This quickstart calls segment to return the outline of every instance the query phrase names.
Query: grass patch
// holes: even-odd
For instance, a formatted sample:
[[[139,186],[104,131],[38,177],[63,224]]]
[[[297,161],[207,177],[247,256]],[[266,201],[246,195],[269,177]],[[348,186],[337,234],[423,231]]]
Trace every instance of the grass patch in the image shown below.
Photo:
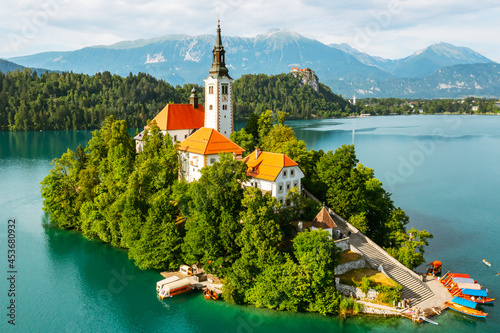
[[[349,250],[346,250],[342,252],[341,257],[339,264],[341,264],[353,261],[359,260],[361,257],[361,255],[357,253],[353,252]]]
[[[356,286],[356,285],[353,281],[353,279],[358,282],[361,283],[363,277],[366,276],[374,287],[379,286],[398,287],[397,283],[391,279],[390,279],[380,272],[379,271],[366,268],[361,268],[363,269],[358,269],[349,271],[344,274],[340,275],[340,283],[347,285]]]

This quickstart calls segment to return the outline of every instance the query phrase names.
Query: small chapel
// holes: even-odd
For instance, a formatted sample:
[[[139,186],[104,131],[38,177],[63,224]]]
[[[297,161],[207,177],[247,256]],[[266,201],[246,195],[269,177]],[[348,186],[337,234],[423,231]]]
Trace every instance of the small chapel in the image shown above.
[[[232,153],[236,159],[241,160],[245,150],[229,139],[233,131],[233,81],[226,66],[225,51],[222,43],[220,23],[219,21],[209,76],[204,80],[205,86],[205,106],[199,105],[196,89],[191,90],[190,104],[167,104],[153,120],[164,135],[168,133],[174,142],[180,142],[178,146],[180,167],[179,174],[180,178],[190,182],[197,180],[201,177],[201,169],[219,161],[219,153]],[[243,186],[253,186],[270,193],[281,202],[286,205],[285,198],[291,188],[296,187],[301,191],[301,180],[304,176],[298,164],[283,154],[270,153],[257,150],[244,160],[248,167],[247,174],[251,179]],[[144,130],[135,137],[137,154],[143,150],[145,139],[149,128],[147,125]]]

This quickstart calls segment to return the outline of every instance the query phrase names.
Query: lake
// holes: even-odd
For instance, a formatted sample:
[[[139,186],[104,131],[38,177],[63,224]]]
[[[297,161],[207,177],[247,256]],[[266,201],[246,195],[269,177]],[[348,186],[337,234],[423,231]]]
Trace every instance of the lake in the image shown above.
[[[418,324],[397,318],[359,317],[346,320],[312,314],[284,313],[205,300],[200,293],[193,293],[162,301],[156,299],[155,284],[162,277],[155,271],[141,271],[128,259],[127,252],[96,241],[87,240],[77,233],[45,227],[47,220],[43,212],[39,189],[41,180],[50,170],[50,161],[64,152],[87,142],[91,135],[88,131],[0,133],[0,255],[2,259],[0,285],[0,306],[3,310],[0,328],[1,332],[85,332],[89,331],[150,332],[290,332],[314,331],[319,332],[397,332],[402,331],[469,332],[500,331],[500,311],[494,306],[484,306],[488,316],[486,320],[478,320],[448,311],[436,319],[441,326]],[[425,254],[427,261],[442,260],[445,271],[458,271],[470,274],[489,290],[493,297],[500,296],[500,277],[495,275],[500,269],[499,215],[500,163],[500,116],[427,116],[419,115],[287,122],[311,149],[334,150],[343,144],[355,144],[357,157],[362,164],[375,170],[375,175],[393,195],[396,205],[406,210],[411,219],[410,226],[430,231],[434,236]],[[15,294],[16,326],[8,325],[9,290],[7,252],[7,221],[15,218],[16,228]],[[482,264],[483,257],[491,262],[492,268]]]

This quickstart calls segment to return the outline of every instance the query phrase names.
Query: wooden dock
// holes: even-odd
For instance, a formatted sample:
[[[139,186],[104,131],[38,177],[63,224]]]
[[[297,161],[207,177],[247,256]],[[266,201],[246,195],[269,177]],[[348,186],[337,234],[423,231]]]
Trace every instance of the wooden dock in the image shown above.
[[[189,276],[179,272],[178,270],[173,272],[163,272],[159,273],[166,279],[171,277],[176,276],[180,279],[186,278],[186,277],[190,279],[191,284],[193,285],[195,289],[200,290],[207,288],[216,292],[221,295],[223,286],[218,277],[208,274],[207,276],[207,280],[203,281],[199,281],[193,276]]]

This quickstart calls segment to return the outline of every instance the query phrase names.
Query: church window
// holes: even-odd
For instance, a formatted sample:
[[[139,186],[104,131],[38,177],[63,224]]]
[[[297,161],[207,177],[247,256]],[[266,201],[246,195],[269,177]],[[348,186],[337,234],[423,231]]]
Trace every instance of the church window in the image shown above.
[[[290,172],[290,176],[293,177],[294,176],[294,172],[293,168]]]
[[[286,187],[287,190],[291,189],[290,188],[290,184],[287,184]]]
[[[213,106],[211,105],[209,105],[209,110],[213,110]]]
[[[286,177],[287,175],[287,171],[284,171],[283,173],[283,177]]]
[[[215,158],[211,158],[210,161],[211,164],[214,164],[216,160]]]
[[[228,84],[222,84],[221,87],[221,92],[223,95],[227,95],[228,93]]]
[[[177,140],[177,135],[174,135],[174,139],[173,137],[175,143]]]
[[[223,110],[227,110],[227,105],[223,105],[222,108]]]
[[[214,87],[213,86],[209,86],[209,94],[213,94],[214,92]]]

